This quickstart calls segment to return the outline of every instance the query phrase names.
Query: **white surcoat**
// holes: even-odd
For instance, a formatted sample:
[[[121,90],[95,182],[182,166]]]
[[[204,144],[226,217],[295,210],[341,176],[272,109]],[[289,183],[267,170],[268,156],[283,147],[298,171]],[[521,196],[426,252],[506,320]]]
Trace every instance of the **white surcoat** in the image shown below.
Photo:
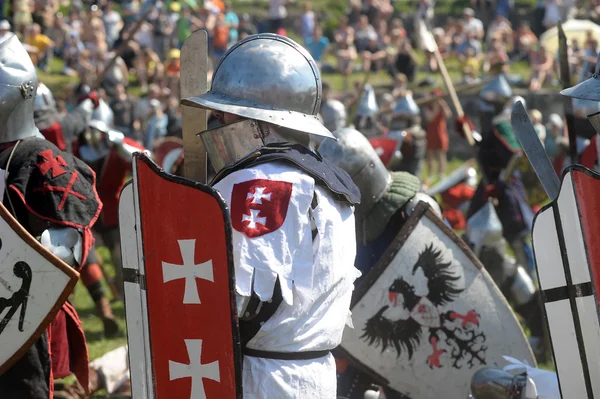
[[[361,274],[354,266],[356,247],[353,208],[348,203],[335,200],[326,188],[316,185],[314,179],[299,169],[282,162],[269,162],[234,172],[215,185],[229,206],[232,225],[232,236],[237,296],[240,303],[254,292],[263,302],[272,299],[275,285],[279,280],[283,300],[276,312],[260,329],[246,346],[251,349],[276,352],[293,352],[331,350],[340,344],[345,324],[350,320],[349,308],[354,281]],[[334,399],[336,395],[336,375],[334,357],[330,355],[310,360],[280,360],[244,356],[243,372],[243,399],[310,398]]]

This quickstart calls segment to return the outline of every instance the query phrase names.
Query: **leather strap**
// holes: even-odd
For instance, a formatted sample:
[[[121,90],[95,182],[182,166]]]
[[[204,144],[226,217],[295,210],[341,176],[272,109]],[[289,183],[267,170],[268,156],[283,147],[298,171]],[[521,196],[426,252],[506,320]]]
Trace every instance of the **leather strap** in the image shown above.
[[[246,356],[262,358],[282,360],[307,360],[320,358],[328,355],[332,351],[328,350],[315,351],[293,352],[279,352],[265,351],[252,349],[245,347],[243,350],[243,354]]]

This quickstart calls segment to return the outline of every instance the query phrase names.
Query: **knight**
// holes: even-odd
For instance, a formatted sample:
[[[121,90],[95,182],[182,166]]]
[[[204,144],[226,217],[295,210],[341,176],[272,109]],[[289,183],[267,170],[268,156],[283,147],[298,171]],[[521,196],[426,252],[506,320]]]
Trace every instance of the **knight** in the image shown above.
[[[94,232],[110,250],[111,256],[115,271],[115,293],[118,299],[122,297],[123,288],[120,239],[118,225],[118,205],[120,193],[131,171],[131,163],[133,152],[149,152],[142,146],[132,139],[124,136],[124,134],[111,128],[102,120],[92,119],[85,131],[81,133],[73,144],[73,154],[85,162],[96,173],[98,194],[103,204],[103,209],[94,228]],[[102,308],[104,301],[100,299],[98,311],[100,315],[104,315],[103,320],[106,332],[111,336],[114,328],[107,317],[107,308]],[[100,298],[99,293],[92,291],[93,298]]]
[[[530,246],[527,241],[533,216],[533,212],[527,203],[527,194],[523,185],[515,171],[517,158],[522,155],[522,150],[510,124],[510,112],[512,105],[518,101],[525,102],[522,97],[511,97],[510,88],[503,75],[499,75],[495,80],[487,84],[480,92],[480,103],[489,107],[496,115],[490,119],[488,113],[482,116],[481,140],[478,144],[478,152],[477,156],[483,176],[470,204],[466,217],[469,218],[485,205],[491,197],[495,200],[495,209],[502,223],[504,237],[514,251],[518,263],[527,267],[529,272],[533,273],[534,265]],[[464,134],[464,126],[465,120],[458,120],[456,129]]]
[[[320,154],[347,172],[361,191],[361,202],[356,208],[356,219],[357,253],[355,265],[364,275],[376,264],[389,246],[418,202],[423,200],[429,204],[441,218],[441,211],[434,199],[420,192],[420,182],[418,178],[406,172],[389,172],[365,136],[358,131],[350,128],[345,128],[334,132],[338,140],[325,140],[318,149]],[[366,391],[370,390],[374,382],[371,377],[348,364],[344,359],[338,358],[338,395],[350,399],[361,399]],[[406,398],[399,392],[385,390],[386,397],[392,399]]]
[[[62,151],[40,134],[34,119],[34,104],[38,81],[35,68],[26,50],[15,35],[9,35],[0,45],[0,58],[11,61],[0,64],[0,91],[1,103],[6,105],[0,112],[0,168],[4,173],[2,178],[6,183],[4,191],[0,195],[6,208],[28,232],[56,255],[76,270],[84,264],[93,242],[91,228],[101,210],[102,206],[95,189],[95,176],[90,168],[72,155]],[[68,301],[63,303],[61,308],[49,326],[42,334],[14,364],[0,376],[0,397],[10,399],[46,399],[53,396],[53,379],[65,377],[74,373],[84,390],[89,392],[89,377],[87,347],[81,323],[73,306]],[[64,245],[53,245],[60,242]]]
[[[323,101],[320,110],[320,114],[323,119],[324,126],[331,131],[333,131],[347,126],[347,114],[346,109],[343,103],[333,98],[330,92],[331,89],[329,83],[323,82]]]
[[[352,121],[354,126],[361,131],[368,137],[375,137],[380,136],[383,132],[383,127],[378,122],[379,107],[374,89],[371,84],[365,84],[360,93]]]
[[[92,117],[98,115],[100,101],[96,92],[86,90],[79,96],[79,105],[72,111],[61,118],[56,107],[56,102],[50,89],[44,83],[39,83],[34,103],[34,118],[36,126],[44,137],[63,151],[72,151],[72,144],[79,136],[85,132]],[[101,282],[103,274],[101,262],[94,246],[87,260],[81,271],[81,278],[96,305],[97,313],[103,323],[106,336],[113,336],[119,331],[112,309]]]
[[[389,137],[397,140],[399,144],[399,149],[391,164],[391,169],[395,171],[404,171],[417,176],[421,176],[423,162],[425,157],[427,144],[426,139],[426,133],[421,124],[421,116],[420,109],[414,100],[409,90],[405,95],[399,98],[396,102],[391,116]]]
[[[53,95],[50,89],[44,84],[40,83],[37,89],[34,106],[34,116],[36,125],[44,137],[50,141],[63,151],[70,151],[72,141],[85,131],[94,111],[98,108],[99,104],[97,93],[90,92],[80,97],[78,106],[71,112],[66,115],[61,117],[56,107],[56,103]]]
[[[232,235],[235,281],[243,359],[243,398],[332,398],[336,396],[335,362],[331,352],[341,341],[343,330],[349,318],[349,306],[354,282],[360,273],[352,266],[356,250],[353,208],[360,201],[360,192],[346,173],[314,152],[313,138],[333,138],[332,134],[318,119],[322,93],[320,71],[308,52],[289,38],[272,34],[261,34],[247,37],[234,45],[224,54],[215,68],[209,91],[201,96],[183,99],[182,104],[211,110],[221,123],[218,127],[200,133],[216,175],[211,183],[227,202],[232,219]],[[288,74],[292,65],[294,74]]]

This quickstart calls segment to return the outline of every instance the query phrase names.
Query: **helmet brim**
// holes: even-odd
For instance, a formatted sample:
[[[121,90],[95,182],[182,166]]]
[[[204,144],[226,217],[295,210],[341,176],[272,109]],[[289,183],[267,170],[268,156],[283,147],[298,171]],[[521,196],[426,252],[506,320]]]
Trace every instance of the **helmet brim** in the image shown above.
[[[595,76],[594,76],[572,87],[562,90],[559,94],[569,97],[585,100],[600,101],[600,76]]]
[[[230,113],[246,118],[258,120],[280,126],[297,131],[328,138],[335,138],[331,132],[322,124],[316,115],[304,114],[238,98],[214,91],[210,91],[200,96],[182,99],[181,104],[183,105]]]

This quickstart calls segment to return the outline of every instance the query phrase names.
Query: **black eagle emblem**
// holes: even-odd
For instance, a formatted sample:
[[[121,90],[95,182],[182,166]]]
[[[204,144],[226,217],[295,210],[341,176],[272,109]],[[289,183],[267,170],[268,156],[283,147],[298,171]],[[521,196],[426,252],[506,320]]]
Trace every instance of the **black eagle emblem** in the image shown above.
[[[394,347],[398,357],[403,353],[407,353],[409,361],[422,342],[423,334],[428,333],[428,341],[432,348],[432,354],[426,359],[430,368],[442,367],[441,356],[449,352],[453,368],[462,368],[465,364],[470,368],[477,364],[485,364],[486,338],[483,332],[479,331],[479,315],[474,309],[462,314],[452,311],[443,312],[440,308],[454,301],[465,290],[457,285],[460,276],[453,273],[451,269],[452,262],[445,262],[441,254],[441,250],[435,249],[432,244],[425,247],[412,269],[412,276],[421,267],[427,282],[428,296],[416,295],[414,286],[401,277],[394,280],[389,288],[388,293],[391,304],[384,306],[366,322],[361,338],[365,339],[370,346],[381,347],[382,353],[389,347]],[[388,309],[397,307],[400,303],[410,312],[407,319],[392,320],[384,315]]]

